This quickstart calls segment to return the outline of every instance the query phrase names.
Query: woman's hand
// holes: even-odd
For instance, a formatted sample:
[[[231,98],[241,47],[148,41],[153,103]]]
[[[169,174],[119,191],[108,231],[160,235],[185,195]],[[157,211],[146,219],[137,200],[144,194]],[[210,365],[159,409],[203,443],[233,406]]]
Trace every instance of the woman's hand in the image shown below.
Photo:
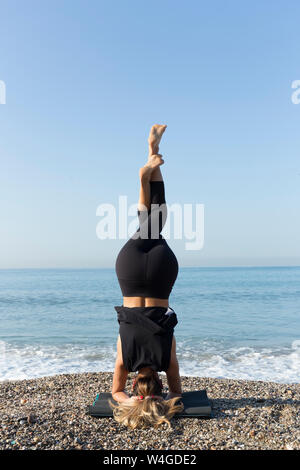
[[[112,398],[116,401],[120,403],[125,401],[129,398],[127,394],[125,392],[121,391],[120,392],[116,392],[112,394]]]
[[[124,401],[129,402],[135,402],[139,400],[139,397],[137,396],[133,396],[129,397]]]

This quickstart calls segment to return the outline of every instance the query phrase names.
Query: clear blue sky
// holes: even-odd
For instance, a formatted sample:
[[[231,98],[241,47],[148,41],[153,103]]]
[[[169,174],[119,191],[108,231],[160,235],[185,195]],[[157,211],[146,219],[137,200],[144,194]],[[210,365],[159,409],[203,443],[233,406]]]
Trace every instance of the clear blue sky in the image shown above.
[[[184,251],[185,240],[169,240],[181,265],[300,265],[300,162],[300,106],[291,102],[291,82],[300,78],[299,52],[300,38],[300,4],[298,0],[280,1],[168,1],[157,2],[135,1],[8,0],[1,2],[0,21],[0,79],[6,82],[6,105],[0,105],[0,193],[1,225],[0,268],[43,267],[111,267],[124,240],[99,240],[96,236],[96,207],[103,202],[117,204],[119,195],[128,195],[129,204],[138,201],[138,168],[144,164],[147,153],[147,137],[151,125],[156,122],[168,124],[161,149],[166,162],[163,168],[168,203],[201,203],[205,205],[205,243],[202,251]]]

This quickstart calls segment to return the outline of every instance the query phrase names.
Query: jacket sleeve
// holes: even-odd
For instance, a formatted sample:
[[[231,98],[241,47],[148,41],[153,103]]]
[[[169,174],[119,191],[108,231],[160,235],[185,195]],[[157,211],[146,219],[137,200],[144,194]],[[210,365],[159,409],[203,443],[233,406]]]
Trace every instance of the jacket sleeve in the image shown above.
[[[119,324],[122,322],[134,324],[146,329],[150,331],[154,334],[164,334],[175,327],[178,322],[177,317],[175,312],[169,315],[163,315],[158,322],[155,322],[149,318],[142,314],[135,311],[130,308],[116,306],[115,309],[117,311]]]

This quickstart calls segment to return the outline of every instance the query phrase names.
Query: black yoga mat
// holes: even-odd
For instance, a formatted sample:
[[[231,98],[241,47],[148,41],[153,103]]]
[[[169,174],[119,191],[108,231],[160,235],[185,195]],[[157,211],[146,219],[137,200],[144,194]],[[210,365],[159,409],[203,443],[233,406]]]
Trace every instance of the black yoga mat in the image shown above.
[[[183,412],[175,414],[174,417],[200,417],[211,418],[211,406],[207,396],[206,390],[201,390],[199,391],[195,391],[183,392],[181,400],[184,406]],[[94,417],[112,417],[113,415],[112,411],[107,400],[111,399],[113,403],[117,404],[117,402],[112,399],[111,393],[104,392],[98,394],[93,404],[87,407],[87,414],[88,414]],[[166,393],[162,395],[166,398]]]

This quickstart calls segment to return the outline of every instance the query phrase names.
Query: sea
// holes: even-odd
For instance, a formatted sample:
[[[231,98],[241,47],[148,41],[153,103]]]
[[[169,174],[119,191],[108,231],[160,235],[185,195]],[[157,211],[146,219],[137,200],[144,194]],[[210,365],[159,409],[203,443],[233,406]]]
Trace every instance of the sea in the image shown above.
[[[181,267],[170,298],[170,306],[176,311],[178,322],[174,330],[181,376],[190,376],[268,381],[280,383],[300,383],[300,267]],[[118,333],[117,315],[114,306],[122,305],[122,297],[114,269],[2,269],[0,273],[0,381],[16,380],[71,373],[113,371],[116,354],[116,344]]]

